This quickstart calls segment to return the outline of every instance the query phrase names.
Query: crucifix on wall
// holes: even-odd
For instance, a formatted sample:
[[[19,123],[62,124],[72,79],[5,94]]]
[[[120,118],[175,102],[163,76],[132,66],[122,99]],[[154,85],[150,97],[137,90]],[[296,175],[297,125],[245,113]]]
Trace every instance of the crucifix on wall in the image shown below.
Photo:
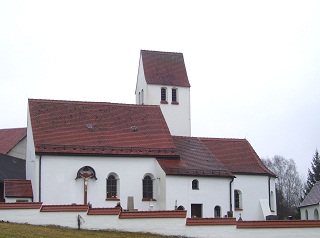
[[[85,166],[78,170],[76,179],[83,178],[84,180],[84,204],[86,204],[88,203],[87,199],[88,183],[89,179],[93,179],[97,180],[95,172],[93,168],[89,166]]]

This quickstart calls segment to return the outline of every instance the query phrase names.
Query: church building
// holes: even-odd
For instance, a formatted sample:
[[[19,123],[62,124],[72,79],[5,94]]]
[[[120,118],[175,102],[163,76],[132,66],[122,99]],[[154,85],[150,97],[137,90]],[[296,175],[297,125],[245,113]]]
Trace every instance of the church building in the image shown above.
[[[276,215],[275,175],[265,167],[247,139],[209,138],[191,137],[190,85],[182,53],[162,52],[141,50],[136,87],[136,104],[122,104],[102,102],[92,102],[34,99],[28,99],[27,151],[26,156],[26,178],[32,181],[33,201],[49,205],[76,204],[89,204],[93,207],[113,207],[120,202],[123,209],[144,211],[153,210],[169,210],[180,209],[187,210],[187,217],[240,217],[244,220],[264,220],[270,215]]]

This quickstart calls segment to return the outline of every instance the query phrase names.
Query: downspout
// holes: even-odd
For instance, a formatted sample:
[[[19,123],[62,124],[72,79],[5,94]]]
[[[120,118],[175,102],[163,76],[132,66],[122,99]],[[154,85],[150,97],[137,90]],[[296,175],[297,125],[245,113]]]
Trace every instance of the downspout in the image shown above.
[[[269,176],[268,179],[268,192],[269,204],[269,208],[271,211],[271,202],[270,198],[271,196],[270,195],[271,191],[269,190],[271,190],[270,186],[271,188],[270,184],[271,176]]]
[[[41,202],[41,166],[42,168],[41,164],[42,156],[40,153],[39,164],[39,202]]]
[[[230,191],[230,213],[232,214],[231,217],[233,217],[232,204],[232,184],[234,180],[234,177],[232,177],[232,180],[230,182],[230,187],[229,185]]]

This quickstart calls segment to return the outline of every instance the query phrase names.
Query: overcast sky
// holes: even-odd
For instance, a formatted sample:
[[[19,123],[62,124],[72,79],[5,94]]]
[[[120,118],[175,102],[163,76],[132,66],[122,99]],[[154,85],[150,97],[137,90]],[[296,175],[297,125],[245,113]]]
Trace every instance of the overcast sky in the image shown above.
[[[27,98],[135,103],[135,87],[140,53],[141,49],[183,53],[191,88],[191,119],[193,136],[247,138],[261,158],[272,157],[278,155],[294,159],[301,175],[305,177],[316,148],[320,148],[320,1],[280,1],[139,1],[65,1],[36,1],[32,0],[24,1],[0,0],[0,128],[26,127]]]

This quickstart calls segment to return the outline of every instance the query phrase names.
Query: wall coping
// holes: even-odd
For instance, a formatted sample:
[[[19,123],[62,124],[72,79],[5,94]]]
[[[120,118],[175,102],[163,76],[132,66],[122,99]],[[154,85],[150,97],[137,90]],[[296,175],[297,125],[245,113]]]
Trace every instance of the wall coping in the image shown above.
[[[183,210],[165,210],[161,211],[124,211],[120,213],[119,218],[122,219],[128,219],[151,218],[186,218],[187,211]]]
[[[40,209],[42,205],[42,202],[16,202],[12,203],[0,203],[0,209]]]
[[[187,226],[194,226],[211,225],[236,225],[237,223],[236,218],[187,218],[186,223]]]
[[[274,220],[270,221],[238,221],[237,224],[237,228],[241,228],[239,229],[246,228],[303,228],[320,227],[320,220]]]
[[[88,210],[88,205],[43,205],[41,208],[40,212],[87,212]]]
[[[118,208],[89,208],[87,215],[119,215],[121,210],[120,207],[116,207]]]

